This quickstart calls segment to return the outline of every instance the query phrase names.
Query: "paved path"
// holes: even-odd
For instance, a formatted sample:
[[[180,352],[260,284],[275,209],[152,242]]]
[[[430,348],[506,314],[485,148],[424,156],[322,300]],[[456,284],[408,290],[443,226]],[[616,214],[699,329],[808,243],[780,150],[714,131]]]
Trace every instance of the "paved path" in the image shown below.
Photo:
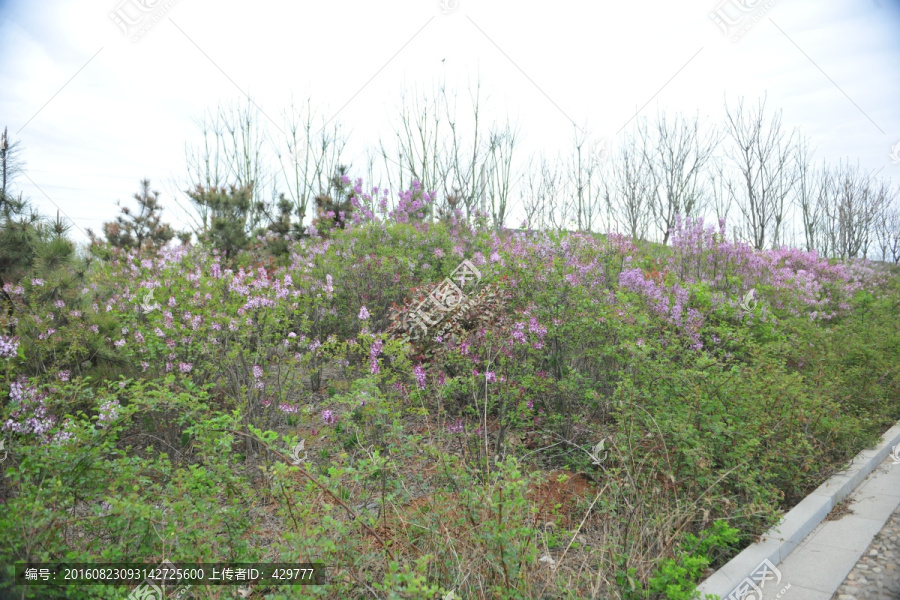
[[[832,600],[900,600],[900,507],[898,507],[882,530],[875,538],[834,596]],[[900,464],[893,467],[900,470]]]
[[[888,456],[844,502],[847,512],[842,515],[840,508],[813,530],[795,550],[777,567],[781,575],[780,581],[768,581],[763,588],[763,600],[900,600],[900,486],[900,467]]]

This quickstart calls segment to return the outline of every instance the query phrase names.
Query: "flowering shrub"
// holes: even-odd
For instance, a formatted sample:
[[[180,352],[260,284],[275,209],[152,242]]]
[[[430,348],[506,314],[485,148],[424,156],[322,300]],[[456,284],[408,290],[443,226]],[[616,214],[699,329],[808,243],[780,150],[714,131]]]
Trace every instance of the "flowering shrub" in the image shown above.
[[[671,247],[637,247],[624,236],[544,233],[528,236],[484,228],[452,211],[433,223],[435,195],[415,183],[394,205],[346,179],[344,196],[354,210],[318,218],[329,231],[289,243],[276,261],[263,244],[229,257],[203,245],[164,248],[154,255],[118,251],[95,265],[79,293],[56,298],[54,281],[30,276],[5,288],[15,305],[16,329],[0,335],[4,404],[0,429],[17,448],[3,465],[15,485],[1,487],[0,536],[16,542],[0,554],[4,565],[27,556],[65,556],[77,538],[86,563],[103,555],[253,560],[261,555],[316,559],[354,572],[320,594],[338,599],[367,595],[357,583],[384,574],[376,585],[400,594],[435,583],[469,598],[488,590],[492,597],[616,596],[621,590],[593,589],[596,573],[557,576],[537,562],[537,550],[570,543],[582,518],[593,545],[578,548],[592,561],[607,561],[591,548],[635,548],[634,554],[609,557],[615,579],[650,589],[673,574],[658,549],[678,544],[668,526],[675,517],[698,536],[713,519],[724,518],[742,529],[744,542],[899,417],[897,282],[863,261],[841,265],[792,248],[758,252],[700,221],[676,221]],[[411,313],[465,258],[478,267],[483,279],[421,336]],[[605,486],[602,512],[565,507],[563,474],[590,499]],[[426,556],[457,556],[473,570],[462,578],[450,562],[416,563]],[[628,536],[635,521],[647,524],[649,545]],[[36,526],[23,541],[20,524],[34,513]],[[59,527],[64,520],[85,536],[76,538]],[[152,290],[160,304],[148,311],[145,299]],[[301,464],[282,460],[300,447]],[[754,306],[740,305],[753,288]]]
[[[32,434],[44,441],[49,441],[49,433],[56,424],[56,418],[50,414],[48,409],[45,405],[46,393],[39,393],[35,387],[28,384],[24,377],[10,384],[10,399],[13,404],[11,415],[0,428],[4,431],[8,431],[23,434]]]

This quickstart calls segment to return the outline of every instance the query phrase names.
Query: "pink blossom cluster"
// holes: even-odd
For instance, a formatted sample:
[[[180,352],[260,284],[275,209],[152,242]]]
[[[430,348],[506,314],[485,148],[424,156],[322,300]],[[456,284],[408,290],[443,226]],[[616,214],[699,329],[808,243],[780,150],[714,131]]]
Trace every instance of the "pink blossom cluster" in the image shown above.
[[[17,354],[19,343],[18,337],[12,337],[0,335],[0,358],[5,359],[14,358]]]
[[[370,351],[370,363],[371,367],[370,370],[371,374],[375,375],[379,372],[378,357],[381,352],[383,345],[382,340],[376,339],[372,344]]]
[[[426,385],[426,373],[424,369],[420,363],[414,367],[413,372],[419,389],[425,389]]]
[[[44,402],[48,394],[38,392],[36,387],[29,385],[26,378],[21,377],[16,381],[12,382],[9,395],[13,408],[10,417],[2,426],[2,430],[25,434],[33,434],[47,441],[49,432],[55,424],[55,418],[49,412]]]
[[[813,315],[815,319],[830,319],[849,310],[848,300],[856,291],[878,284],[879,278],[864,259],[847,264],[833,263],[815,253],[792,248],[758,251],[746,243],[726,240],[724,219],[720,220],[718,230],[711,226],[704,227],[704,219],[682,220],[679,216],[672,231],[673,256],[667,268],[685,283],[704,282],[719,293],[716,303],[737,306],[742,295],[752,288],[766,290],[772,306],[795,316],[802,314]]]

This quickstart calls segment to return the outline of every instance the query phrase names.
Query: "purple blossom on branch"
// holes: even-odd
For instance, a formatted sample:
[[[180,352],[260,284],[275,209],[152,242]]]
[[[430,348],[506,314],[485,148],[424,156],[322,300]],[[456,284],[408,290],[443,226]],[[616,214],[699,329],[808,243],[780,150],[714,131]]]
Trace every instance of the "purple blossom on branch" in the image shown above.
[[[426,385],[426,373],[424,369],[420,363],[413,370],[417,383],[418,389],[425,389]]]
[[[19,344],[18,341],[18,337],[11,337],[0,335],[0,358],[9,359],[16,356]]]

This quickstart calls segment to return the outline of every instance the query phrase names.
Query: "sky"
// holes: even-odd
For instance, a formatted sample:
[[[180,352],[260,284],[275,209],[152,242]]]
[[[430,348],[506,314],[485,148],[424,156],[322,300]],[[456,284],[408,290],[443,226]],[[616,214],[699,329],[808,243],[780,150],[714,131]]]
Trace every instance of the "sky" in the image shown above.
[[[402,91],[432,89],[440,82],[458,92],[462,112],[471,86],[479,78],[486,98],[485,118],[517,122],[521,134],[520,159],[539,152],[551,154],[571,146],[574,133],[615,138],[638,116],[651,116],[662,110],[721,121],[725,103],[742,97],[754,104],[765,95],[768,110],[781,109],[783,125],[809,137],[815,160],[849,160],[892,181],[900,181],[900,160],[890,156],[900,139],[900,0],[706,0],[625,2],[595,1],[422,0],[303,2],[203,0],[0,0],[0,127],[8,127],[11,141],[20,141],[26,166],[16,185],[43,213],[71,220],[73,237],[80,242],[118,214],[117,201],[129,204],[142,178],[160,191],[165,220],[181,230],[190,223],[185,148],[202,140],[197,120],[220,105],[253,98],[262,121],[274,132],[284,125],[280,115],[292,104],[311,98],[318,115],[342,126],[352,177],[363,176],[364,150],[392,137]],[[517,204],[508,222],[517,227],[521,203]]]

